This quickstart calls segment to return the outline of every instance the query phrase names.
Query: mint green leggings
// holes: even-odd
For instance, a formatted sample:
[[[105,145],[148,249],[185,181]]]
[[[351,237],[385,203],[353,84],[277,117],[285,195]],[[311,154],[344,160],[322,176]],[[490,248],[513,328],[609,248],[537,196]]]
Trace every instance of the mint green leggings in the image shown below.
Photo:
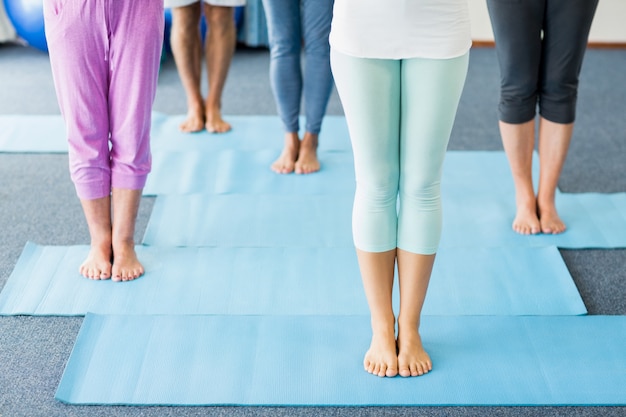
[[[356,183],[352,222],[354,243],[358,249],[368,252],[383,252],[399,248],[412,253],[435,254],[440,241],[442,218],[440,187],[442,166],[468,67],[469,53],[457,58],[447,59],[425,59],[421,58],[398,60],[356,58],[331,50],[331,61],[334,78],[343,107],[353,147]]]

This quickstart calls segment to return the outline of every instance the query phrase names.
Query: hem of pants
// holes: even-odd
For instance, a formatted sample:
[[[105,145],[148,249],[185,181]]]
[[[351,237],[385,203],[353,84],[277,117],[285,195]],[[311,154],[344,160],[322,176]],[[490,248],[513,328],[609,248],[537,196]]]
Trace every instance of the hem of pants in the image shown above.
[[[540,108],[539,114],[543,118],[551,122],[559,124],[569,124],[574,123],[575,119],[575,111],[565,112],[554,112],[546,111],[545,108]]]
[[[111,182],[111,188],[122,189],[134,190],[143,189],[147,180],[147,174],[134,175],[130,175],[116,174],[113,171]]]
[[[356,249],[357,249],[364,252],[373,253],[381,253],[390,251],[396,249],[396,243],[389,245],[379,245],[375,246],[359,245],[355,244]]]
[[[110,196],[111,192],[111,188],[110,184],[106,184],[97,182],[93,182],[89,183],[74,183],[75,188],[77,196],[81,200],[94,200]]]
[[[398,244],[398,249],[414,254],[427,256],[436,254],[437,250],[438,250],[438,246],[420,247],[412,247]]]
[[[513,109],[509,107],[508,111],[503,111],[501,107],[498,111],[498,116],[499,120],[505,123],[512,124],[521,124],[526,123],[532,120],[536,117],[536,110],[534,106],[533,106],[532,110],[522,111]]]

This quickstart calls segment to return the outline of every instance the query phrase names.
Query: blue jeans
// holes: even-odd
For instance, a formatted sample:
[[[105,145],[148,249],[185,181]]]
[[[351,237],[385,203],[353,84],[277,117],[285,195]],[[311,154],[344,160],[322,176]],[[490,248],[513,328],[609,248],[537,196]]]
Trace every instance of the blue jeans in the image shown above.
[[[330,48],[328,40],[332,18],[333,0],[262,0],[267,19],[270,50],[270,81],[279,114],[286,132],[299,132],[299,124],[300,106],[304,95],[304,113],[306,117],[306,131],[315,134],[319,133],[333,84],[333,80],[330,67]],[[301,51],[304,46],[304,71],[302,70]]]

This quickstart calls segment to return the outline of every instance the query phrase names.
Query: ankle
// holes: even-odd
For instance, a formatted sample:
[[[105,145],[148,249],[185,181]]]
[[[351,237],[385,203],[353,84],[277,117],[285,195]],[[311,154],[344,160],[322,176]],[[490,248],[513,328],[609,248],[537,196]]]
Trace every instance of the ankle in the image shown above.
[[[104,248],[102,249],[110,248],[112,244],[112,236],[110,232],[103,232],[101,233],[91,233],[90,242],[90,246],[94,248]]]
[[[284,145],[284,151],[291,152],[291,153],[296,152],[298,152],[300,148],[300,140],[297,134],[298,133],[290,132],[285,134]]]
[[[401,316],[399,316],[398,319],[398,326],[399,330],[410,331],[416,331],[419,329],[420,323],[420,319],[418,316],[417,318],[413,317],[409,318]]]
[[[319,135],[314,133],[306,132],[303,138],[301,145],[306,148],[312,150],[316,150],[318,146],[319,139]]]
[[[371,315],[371,326],[374,333],[385,334],[395,334],[396,319],[393,313],[386,313],[388,314]]]
[[[98,256],[109,257],[111,256],[113,251],[112,244],[109,240],[108,244],[107,242],[98,242],[96,243],[92,241],[90,245],[90,253]]]
[[[120,238],[118,239],[114,239],[112,243],[113,248],[134,248],[135,244],[134,239],[132,238]]]
[[[207,112],[221,112],[221,103],[217,103],[213,101],[209,100],[207,100],[204,104],[204,108],[205,108]]]
[[[300,140],[299,136],[297,132],[286,132],[284,136],[284,141],[285,145],[299,145],[300,141]]]
[[[537,198],[537,203],[538,211],[541,212],[552,211],[556,211],[555,196],[551,196],[545,197],[541,196]]]
[[[200,114],[204,113],[205,107],[204,103],[201,96],[189,99],[188,103],[187,104],[188,112],[194,114]]]
[[[516,204],[518,208],[523,208],[529,210],[535,210],[537,206],[537,199],[535,195],[531,192],[532,193],[516,193]]]

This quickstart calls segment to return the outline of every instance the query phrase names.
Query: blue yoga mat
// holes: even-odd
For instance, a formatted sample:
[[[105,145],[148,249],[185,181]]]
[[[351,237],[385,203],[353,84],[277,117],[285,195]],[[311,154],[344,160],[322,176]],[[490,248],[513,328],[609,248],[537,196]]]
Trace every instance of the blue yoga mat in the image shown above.
[[[422,319],[421,331],[423,342],[433,361],[433,371],[425,376],[414,378],[379,378],[363,371],[362,358],[369,344],[369,318],[365,316],[107,316],[87,315],[57,391],[56,398],[68,404],[174,405],[343,405],[626,405],[626,316],[549,317],[447,317],[427,316]]]
[[[284,143],[284,132],[282,124],[277,116],[232,116],[226,115],[225,117],[233,127],[231,131],[221,134],[212,134],[205,131],[191,134],[181,132],[178,127],[185,117],[184,115],[171,116],[159,113],[153,113],[152,124],[152,150],[157,151],[178,151],[211,152],[227,149],[237,149],[247,151],[272,149],[281,150]],[[328,115],[324,118],[319,146],[319,151],[347,151],[351,149],[346,122],[343,116]],[[304,118],[301,118],[301,126],[304,126]]]
[[[83,278],[76,270],[88,253],[88,246],[44,246],[28,243],[0,296],[0,315],[83,315],[88,312],[104,314],[173,314],[336,315],[369,315],[354,249],[348,248],[170,248],[137,246],[137,252],[146,269],[146,274],[140,279],[130,282],[95,281]],[[427,315],[570,315],[585,314],[586,310],[574,283],[557,249],[553,247],[540,248],[464,248],[442,249],[437,257],[423,313]]]
[[[448,190],[455,193],[470,194],[477,192],[490,195],[496,195],[514,201],[515,191],[510,169],[506,155],[503,151],[447,151],[442,170],[442,192]],[[539,161],[536,151],[533,156],[532,175],[537,189],[539,170]]]
[[[0,152],[4,152],[65,153],[68,149],[64,122],[60,115],[43,115],[35,116],[13,115],[0,115]]]
[[[209,152],[175,151],[153,151],[153,167],[144,191],[145,195],[203,193],[220,194],[240,193],[245,194],[315,194],[354,193],[355,187],[353,155],[351,151],[320,151],[321,171],[312,175],[278,175],[271,171],[270,166],[279,154],[280,150],[273,149],[253,150],[244,150],[232,148]],[[506,157],[503,152],[472,151],[449,151],[444,164],[442,182],[444,190],[448,189],[458,193],[472,195],[477,192],[513,200],[514,190]]]
[[[352,195],[216,195],[192,194],[190,195],[169,195],[157,197],[143,240],[143,244],[159,246],[210,246],[233,247],[352,247],[351,226],[351,215]]]
[[[318,195],[257,195],[249,194],[211,195],[195,194],[191,195],[166,195],[157,197],[143,241],[146,245],[177,246],[234,246],[257,247],[289,246],[304,247],[352,247],[351,216],[353,198],[352,194]],[[443,232],[440,247],[555,246],[565,248],[626,248],[626,193],[610,194],[559,194],[557,203],[561,208],[560,213],[569,228],[565,233],[557,235],[538,235],[526,236],[515,233],[511,228],[515,208],[513,200],[497,194],[459,189],[443,192]]]
[[[345,151],[320,151],[321,171],[313,175],[278,175],[270,169],[271,163],[280,155],[280,150],[271,149],[252,151],[245,151],[233,149],[228,149],[212,152],[153,152],[153,168],[143,192],[144,195],[203,193],[208,194],[332,194],[340,193],[353,194],[355,187],[352,153]]]
[[[280,120],[277,116],[225,116],[233,127],[232,131],[222,134],[211,134],[205,131],[192,134],[182,133],[178,127],[184,119],[184,115],[167,115],[153,111],[152,118],[151,143],[153,151],[212,151],[235,148],[245,150],[275,149],[280,150],[283,144],[284,133]],[[68,149],[64,121],[60,115],[0,115],[0,152],[66,153]],[[322,126],[326,140],[321,140],[319,149],[323,151],[350,150],[350,144],[344,116],[326,116]]]
[[[501,245],[530,246],[553,245],[562,248],[576,249],[587,248],[626,248],[626,193],[603,194],[595,193],[567,194],[557,193],[556,200],[560,215],[567,226],[567,230],[561,234],[520,235],[512,231],[511,226],[515,211],[514,200],[481,192],[458,191],[448,190],[442,193],[444,210],[441,246],[463,246],[470,245],[493,246]]]

